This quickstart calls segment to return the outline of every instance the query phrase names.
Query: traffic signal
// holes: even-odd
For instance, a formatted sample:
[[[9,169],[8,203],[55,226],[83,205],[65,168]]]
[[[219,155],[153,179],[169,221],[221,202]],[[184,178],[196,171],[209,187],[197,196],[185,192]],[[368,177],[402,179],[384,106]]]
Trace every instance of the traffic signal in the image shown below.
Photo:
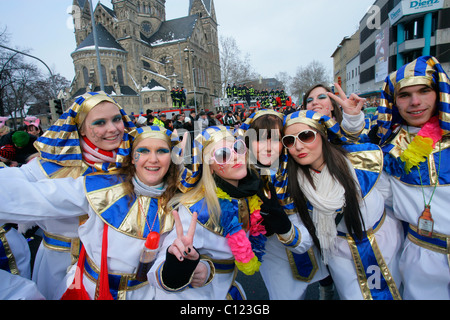
[[[56,99],[54,100],[55,108],[55,113],[59,116],[60,116],[64,113],[62,105],[62,101],[60,99]]]
[[[62,100],[58,99],[51,99],[48,104],[49,104],[51,116],[53,120],[55,120],[57,119],[64,113],[62,104]]]

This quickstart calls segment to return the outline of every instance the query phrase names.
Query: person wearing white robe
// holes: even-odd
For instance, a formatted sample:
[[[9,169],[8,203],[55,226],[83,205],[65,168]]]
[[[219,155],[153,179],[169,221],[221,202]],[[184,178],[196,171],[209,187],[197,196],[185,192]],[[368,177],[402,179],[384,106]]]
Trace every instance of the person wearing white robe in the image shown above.
[[[106,263],[108,277],[118,276],[127,280],[115,289],[109,280],[110,290],[114,299],[146,300],[155,298],[155,287],[134,279],[140,256],[144,246],[146,234],[153,230],[153,225],[161,235],[161,240],[173,225],[171,216],[160,212],[158,204],[163,195],[167,195],[169,186],[165,181],[165,172],[176,173],[178,169],[172,167],[169,150],[172,144],[172,133],[164,128],[152,127],[137,129],[131,133],[135,138],[133,163],[136,167],[136,174],[132,180],[134,192],[131,197],[127,195],[123,179],[117,175],[111,174],[90,175],[76,179],[68,178],[41,181],[32,183],[16,179],[7,185],[3,184],[1,190],[4,200],[0,205],[0,222],[9,221],[24,223],[32,221],[74,218],[87,213],[88,219],[79,227],[78,232],[87,257],[84,262],[85,271],[82,275],[82,282],[89,299],[96,299],[100,285],[98,278],[103,269],[102,262]],[[80,283],[73,280],[80,264],[72,266],[65,278],[58,284],[54,294],[50,299],[61,299],[70,288],[79,287]],[[157,171],[161,176],[154,181],[138,172],[146,172],[145,167],[150,165],[148,161],[152,161],[153,165],[163,166],[159,157],[164,157],[166,171]],[[148,159],[158,153],[158,163]],[[101,259],[107,249],[107,261]],[[177,185],[173,182],[172,191]],[[108,236],[105,242],[105,231]],[[153,151],[152,146],[158,149]],[[0,178],[1,183],[6,182]],[[111,197],[105,202],[107,196]]]
[[[125,160],[128,153],[129,145],[127,132],[134,127],[131,121],[120,106],[109,96],[102,92],[89,92],[77,99],[74,103],[43,136],[38,139],[35,145],[40,156],[19,168],[5,168],[0,171],[0,178],[13,180],[22,179],[31,182],[66,177],[77,178],[95,172],[113,172],[118,169]],[[21,230],[37,224],[43,232],[43,239],[35,257],[32,279],[36,282],[40,291],[48,300],[54,294],[55,286],[65,277],[67,270],[74,262],[79,251],[78,227],[86,213],[84,212],[79,216],[68,217],[64,219],[55,219],[34,221],[30,220],[19,226]],[[120,140],[112,148],[119,147],[121,156],[109,158],[102,156],[89,163],[85,160],[88,148],[82,137],[86,135],[80,131],[88,114],[97,107],[102,107],[106,104],[113,105],[114,114],[116,118],[103,120],[114,124],[114,128],[120,132]],[[102,115],[96,119],[105,117],[102,109]],[[92,144],[98,143],[93,139]]]

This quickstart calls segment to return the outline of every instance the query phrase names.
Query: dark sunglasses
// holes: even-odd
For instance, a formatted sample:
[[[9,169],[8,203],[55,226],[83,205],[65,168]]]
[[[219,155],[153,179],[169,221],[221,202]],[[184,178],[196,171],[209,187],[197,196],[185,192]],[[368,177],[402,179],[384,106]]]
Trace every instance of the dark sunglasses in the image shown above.
[[[213,154],[213,158],[217,164],[224,164],[228,163],[231,159],[232,158],[232,154],[235,153],[238,155],[245,155],[247,152],[247,148],[243,140],[238,140],[234,143],[233,148],[226,147],[222,147],[215,150]]]
[[[317,134],[317,132],[312,130],[305,130],[303,131],[302,131],[296,135],[287,135],[282,138],[282,143],[285,148],[290,149],[295,146],[296,140],[297,139],[304,144],[311,144],[315,142]]]

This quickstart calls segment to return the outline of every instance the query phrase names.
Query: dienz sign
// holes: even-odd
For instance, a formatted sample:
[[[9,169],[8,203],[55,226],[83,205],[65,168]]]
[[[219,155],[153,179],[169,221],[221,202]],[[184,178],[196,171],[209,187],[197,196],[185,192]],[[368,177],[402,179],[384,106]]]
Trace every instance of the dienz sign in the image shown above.
[[[413,9],[431,8],[435,9],[435,5],[439,5],[439,4],[444,1],[438,0],[429,0],[425,1],[411,1],[410,4],[410,8]]]
[[[405,16],[421,13],[438,10],[443,8],[444,4],[444,0],[402,0],[389,14],[389,18],[392,26],[395,24]]]

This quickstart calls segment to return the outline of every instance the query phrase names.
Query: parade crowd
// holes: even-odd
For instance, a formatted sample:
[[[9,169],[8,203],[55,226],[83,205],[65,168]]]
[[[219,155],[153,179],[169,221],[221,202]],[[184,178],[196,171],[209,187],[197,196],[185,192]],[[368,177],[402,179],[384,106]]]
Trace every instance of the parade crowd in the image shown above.
[[[376,114],[369,117],[364,112],[366,100],[353,93],[347,94],[336,84],[336,94],[323,84],[316,84],[305,94],[301,105],[282,108],[287,98],[284,92],[256,92],[250,88],[228,86],[227,95],[234,98],[273,99],[253,110],[180,114],[168,120],[164,114],[148,111],[145,117],[130,117],[112,97],[103,92],[90,92],[80,96],[50,128],[43,132],[37,119],[27,118],[24,127],[12,132],[4,126],[0,131],[0,300],[244,300],[247,294],[236,279],[238,270],[248,277],[259,271],[271,300],[303,300],[310,284],[319,283],[322,299],[337,293],[341,300],[450,300],[450,216],[447,210],[450,192],[450,79],[434,56],[424,56],[404,66],[386,78]],[[42,240],[33,261],[28,240],[40,233]],[[174,106],[185,106],[185,100],[173,89]]]

